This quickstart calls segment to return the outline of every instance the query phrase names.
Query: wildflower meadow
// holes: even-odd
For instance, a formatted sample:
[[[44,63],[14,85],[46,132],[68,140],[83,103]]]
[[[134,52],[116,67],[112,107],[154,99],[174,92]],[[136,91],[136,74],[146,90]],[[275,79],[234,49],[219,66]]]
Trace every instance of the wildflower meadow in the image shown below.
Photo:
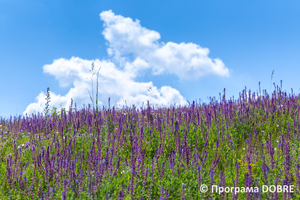
[[[21,117],[1,118],[0,137],[0,199],[150,199],[290,199],[299,199],[300,173],[299,155],[300,123],[300,96],[282,91],[282,87],[276,86],[270,95],[259,87],[259,92],[252,92],[245,88],[237,99],[227,98],[225,88],[218,98],[210,98],[210,103],[198,103],[194,101],[187,106],[153,107],[148,102],[146,106],[138,108],[134,106],[118,108],[100,108],[89,105],[79,110],[73,101],[68,109],[45,108],[45,113]],[[294,192],[263,192],[261,185],[294,185]],[[254,192],[244,191],[227,192],[211,191],[214,184],[220,188],[233,187],[245,188],[254,187],[260,188]],[[199,191],[203,185],[209,186],[207,192]],[[47,89],[47,105],[52,100]]]

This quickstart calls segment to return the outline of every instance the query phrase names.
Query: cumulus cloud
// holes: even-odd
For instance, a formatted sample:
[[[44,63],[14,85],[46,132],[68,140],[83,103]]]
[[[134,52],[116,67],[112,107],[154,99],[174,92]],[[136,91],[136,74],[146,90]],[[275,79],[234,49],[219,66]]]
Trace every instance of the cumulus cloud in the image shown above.
[[[229,71],[220,59],[212,59],[208,57],[209,49],[200,47],[201,46],[191,43],[183,43],[177,44],[172,42],[164,43],[159,43],[160,33],[141,27],[139,20],[134,21],[129,18],[114,14],[111,10],[100,13],[100,17],[104,24],[104,30],[102,33],[107,41],[108,48],[107,52],[112,57],[115,62],[104,60],[87,60],[76,57],[69,59],[62,58],[54,60],[52,64],[47,64],[43,66],[44,73],[52,74],[58,81],[61,87],[71,87],[67,94],[62,96],[51,91],[50,94],[51,98],[50,107],[55,106],[59,108],[68,108],[71,102],[71,97],[79,105],[87,104],[91,103],[88,90],[92,93],[95,98],[96,76],[91,77],[91,66],[94,62],[95,72],[101,67],[99,74],[99,105],[102,106],[110,96],[112,105],[122,106],[125,105],[132,106],[132,104],[139,106],[148,102],[153,105],[160,105],[167,106],[175,104],[186,105],[186,101],[179,91],[169,86],[165,86],[158,88],[151,82],[139,82],[135,81],[137,76],[141,76],[147,70],[151,70],[153,75],[170,74],[174,74],[181,79],[196,79],[209,74],[214,74],[227,77],[229,76]],[[36,102],[29,105],[22,114],[43,112],[46,102],[45,98],[46,94],[42,92],[36,98]],[[133,60],[129,60],[128,55],[133,55]],[[93,80],[94,87],[92,91],[91,80]]]
[[[168,86],[164,86],[159,89],[150,82],[135,82],[134,79],[138,72],[135,70],[147,67],[147,65],[142,60],[138,58],[131,63],[127,63],[125,69],[127,70],[118,70],[114,63],[103,60],[86,60],[76,57],[72,57],[70,60],[62,58],[56,60],[51,64],[43,66],[44,72],[53,75],[58,80],[61,87],[72,87],[66,95],[62,96],[50,91],[51,102],[49,103],[51,109],[54,106],[61,108],[67,108],[71,103],[71,97],[77,105],[81,105],[91,103],[89,92],[95,99],[96,91],[96,75],[92,77],[90,72],[92,63],[94,63],[95,69],[96,72],[100,67],[98,81],[99,86],[98,90],[99,102],[98,106],[102,106],[108,99],[109,96],[113,104],[118,107],[135,105],[140,106],[145,105],[148,101],[153,105],[159,104],[157,105],[167,106],[175,103],[183,105],[187,103],[184,97],[180,95],[179,91]],[[36,97],[36,102],[29,105],[26,109],[23,114],[40,113],[44,112],[46,94],[42,92]],[[92,94],[91,80],[93,80],[93,89],[94,93]]]
[[[215,59],[208,58],[209,48],[203,48],[196,44],[190,43],[182,43],[178,44],[171,42],[163,43],[157,43],[161,36],[158,32],[141,27],[139,20],[134,21],[130,18],[126,18],[120,15],[115,15],[110,9],[109,11],[105,11],[100,14],[101,20],[103,20],[105,29],[102,32],[105,38],[109,43],[109,47],[107,51],[109,55],[114,57],[118,61],[124,61],[122,63],[126,62],[126,58],[122,57],[131,54],[144,60],[150,65],[154,75],[165,74],[175,74],[181,79],[196,79],[209,74],[214,74],[222,76],[229,77],[229,71],[221,60],[217,58]]]

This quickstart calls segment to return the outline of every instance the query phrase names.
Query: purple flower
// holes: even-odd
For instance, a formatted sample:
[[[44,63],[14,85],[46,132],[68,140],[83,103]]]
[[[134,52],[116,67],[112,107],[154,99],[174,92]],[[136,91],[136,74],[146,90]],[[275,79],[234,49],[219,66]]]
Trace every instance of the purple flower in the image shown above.
[[[45,174],[48,179],[48,177],[49,173],[47,167],[45,167]]]
[[[215,173],[214,169],[211,169],[210,176],[211,182],[210,180],[211,187],[214,183],[214,177]]]
[[[119,198],[124,198],[125,197],[124,192],[122,189],[119,193],[119,197],[118,195]]]
[[[177,169],[178,177],[180,176],[180,170],[179,165],[177,165]]]
[[[62,197],[63,200],[67,200],[66,194],[64,190],[62,193],[63,196]]]
[[[186,184],[182,184],[182,200],[183,200],[187,199],[185,197],[185,190]]]
[[[161,191],[160,200],[164,200],[165,199],[164,196],[164,192],[165,194],[164,190],[164,186],[162,186]]]

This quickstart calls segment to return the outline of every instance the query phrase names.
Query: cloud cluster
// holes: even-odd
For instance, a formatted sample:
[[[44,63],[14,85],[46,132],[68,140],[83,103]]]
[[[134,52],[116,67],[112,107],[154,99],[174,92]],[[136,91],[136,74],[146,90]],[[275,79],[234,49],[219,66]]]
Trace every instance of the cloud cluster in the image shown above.
[[[71,97],[79,105],[91,103],[89,93],[95,98],[96,76],[91,77],[91,66],[94,62],[95,72],[101,67],[99,74],[99,106],[104,105],[108,98],[111,97],[111,105],[124,106],[122,105],[132,106],[132,104],[140,106],[149,100],[150,104],[167,106],[177,104],[183,105],[187,104],[185,98],[181,95],[179,91],[169,86],[165,86],[158,88],[151,82],[136,82],[135,79],[147,70],[151,70],[153,75],[174,74],[183,80],[190,79],[196,79],[208,74],[214,74],[229,77],[229,71],[220,59],[212,59],[208,57],[209,49],[200,47],[201,46],[191,43],[183,43],[177,44],[172,42],[164,43],[157,43],[161,35],[157,32],[141,27],[139,20],[134,21],[129,18],[114,14],[111,10],[100,13],[100,17],[104,24],[104,30],[102,33],[108,42],[108,47],[107,52],[112,57],[115,62],[104,60],[85,60],[78,57],[73,57],[69,59],[62,58],[54,60],[52,64],[48,64],[43,66],[44,73],[52,74],[58,81],[61,87],[71,87],[68,93],[63,96],[50,92],[51,99],[50,106],[68,108],[71,102]],[[45,98],[46,94],[42,92],[36,98],[36,102],[29,105],[23,113],[32,113],[43,112],[46,102]],[[129,60],[128,55],[133,55],[133,61]],[[91,80],[94,84],[92,89]]]
[[[109,43],[108,54],[117,60],[121,60],[124,55],[132,54],[136,57],[138,57],[146,62],[151,67],[153,74],[157,75],[160,74],[174,74],[181,79],[197,79],[204,75],[213,74],[228,77],[229,75],[229,71],[220,59],[212,59],[208,57],[209,52],[209,48],[203,48],[196,44],[190,43],[182,43],[178,44],[171,42],[159,44],[160,34],[155,31],[149,30],[141,26],[139,20],[133,21],[129,18],[125,18],[119,15],[115,15],[110,9],[109,11],[105,11],[100,14],[101,19],[104,21],[104,31],[102,32],[105,38]]]

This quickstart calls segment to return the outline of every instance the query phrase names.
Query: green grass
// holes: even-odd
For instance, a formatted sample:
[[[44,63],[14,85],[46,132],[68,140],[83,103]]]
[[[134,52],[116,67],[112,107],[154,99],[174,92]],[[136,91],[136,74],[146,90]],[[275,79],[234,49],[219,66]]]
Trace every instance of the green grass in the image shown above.
[[[233,180],[238,180],[238,187],[246,187],[249,176],[252,180],[251,186],[273,185],[275,181],[282,185],[288,179],[290,185],[295,185],[295,191],[290,197],[297,200],[300,196],[299,192],[300,178],[298,165],[300,145],[299,141],[300,95],[286,96],[284,92],[276,89],[269,97],[266,93],[257,99],[241,97],[238,101],[225,100],[225,90],[224,97],[218,102],[212,101],[208,104],[195,105],[191,104],[185,107],[163,107],[155,109],[149,105],[144,109],[137,111],[135,107],[120,109],[112,108],[97,110],[97,102],[96,107],[77,110],[71,106],[68,112],[63,108],[60,113],[54,106],[49,114],[45,108],[45,117],[34,116],[26,118],[15,117],[13,121],[1,119],[0,136],[1,145],[0,162],[0,196],[4,199],[39,199],[48,192],[48,186],[55,187],[55,192],[50,192],[50,199],[61,199],[65,192],[67,199],[117,199],[122,191],[125,195],[124,199],[159,199],[164,191],[168,190],[169,199],[180,199],[184,196],[188,199],[232,199],[232,193],[219,194],[210,192],[204,193],[199,193],[200,184],[212,185],[221,185],[228,187],[234,187]],[[261,193],[261,199],[277,198],[271,193]],[[69,165],[66,169],[58,167],[60,159],[67,160],[65,164]],[[247,199],[247,193],[239,193],[238,199]],[[267,145],[271,144],[274,151],[273,158],[270,153]],[[48,160],[53,161],[58,171],[50,167]],[[50,92],[48,87],[46,109],[50,101]],[[283,199],[286,194],[280,193],[278,199]],[[95,190],[90,190],[91,184],[95,182]],[[70,165],[75,160],[74,171]],[[24,179],[26,175],[27,184],[24,188]],[[263,165],[267,165],[269,169],[267,173]],[[70,181],[64,189],[65,180]],[[8,170],[12,170],[12,176],[8,175]],[[12,155],[12,165],[8,159]],[[215,175],[210,177],[213,168]],[[251,155],[251,162],[246,159]],[[31,184],[33,190],[28,190]],[[49,175],[45,175],[47,168]],[[18,151],[18,146],[23,149]],[[242,95],[246,95],[246,89]],[[46,150],[49,149],[49,157]],[[35,145],[36,151],[32,150]]]

